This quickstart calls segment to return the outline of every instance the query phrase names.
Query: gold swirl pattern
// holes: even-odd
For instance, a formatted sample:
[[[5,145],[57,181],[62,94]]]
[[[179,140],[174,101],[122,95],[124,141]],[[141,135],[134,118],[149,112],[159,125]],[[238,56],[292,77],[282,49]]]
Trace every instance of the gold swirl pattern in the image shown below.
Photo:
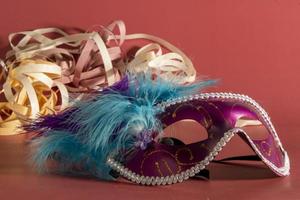
[[[175,156],[171,153],[165,150],[155,150],[145,154],[145,155],[141,163],[140,167],[140,171],[142,175],[144,175],[144,171],[145,163],[147,160],[151,160],[151,157],[155,155],[156,154],[163,153],[167,155],[171,158],[173,159],[171,160],[176,162],[176,160]],[[181,171],[181,167],[179,163],[176,163],[176,168],[175,172],[173,168],[173,171],[170,166],[167,161],[168,160],[162,159],[162,163],[166,168],[168,170],[169,174],[178,173]],[[157,173],[161,175],[162,173],[160,165],[161,166],[159,162],[154,162],[152,167],[155,169],[156,169]],[[172,164],[174,164],[173,162]],[[149,167],[148,165],[147,167]]]

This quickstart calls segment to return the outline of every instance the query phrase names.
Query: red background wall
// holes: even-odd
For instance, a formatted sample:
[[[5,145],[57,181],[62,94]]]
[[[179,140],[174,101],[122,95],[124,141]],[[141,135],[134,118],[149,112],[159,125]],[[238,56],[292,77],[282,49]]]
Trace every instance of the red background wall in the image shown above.
[[[11,0],[2,2],[0,16],[0,46],[2,50],[7,44],[7,34],[14,32],[42,27],[56,26],[88,28],[93,25],[98,24],[105,25],[116,19],[121,19],[125,21],[129,33],[142,32],[153,34],[168,40],[182,49],[192,58],[200,76],[206,75],[212,78],[220,78],[222,81],[218,90],[246,93],[260,101],[270,113],[277,124],[291,125],[299,120],[300,102],[299,88],[300,56],[300,0],[294,0],[204,0],[188,0],[184,1],[166,0],[153,0],[149,1],[135,0],[122,1],[110,0],[63,1],[59,0],[43,1],[28,0],[24,1]]]
[[[191,57],[197,69],[199,76],[208,76],[212,78],[219,78],[223,81],[215,91],[227,91],[245,93],[258,100],[269,112],[282,139],[288,150],[294,148],[292,155],[292,168],[298,155],[299,129],[300,95],[299,91],[300,83],[299,77],[300,71],[300,0],[187,0],[183,1],[177,0],[136,0],[120,1],[112,0],[102,1],[98,0],[72,1],[53,0],[49,1],[28,0],[24,1],[10,0],[2,0],[0,14],[0,45],[2,56],[7,43],[7,34],[14,32],[42,27],[54,26],[87,28],[96,24],[105,25],[115,19],[121,19],[125,21],[129,33],[143,32],[153,34],[168,40],[182,49]]]

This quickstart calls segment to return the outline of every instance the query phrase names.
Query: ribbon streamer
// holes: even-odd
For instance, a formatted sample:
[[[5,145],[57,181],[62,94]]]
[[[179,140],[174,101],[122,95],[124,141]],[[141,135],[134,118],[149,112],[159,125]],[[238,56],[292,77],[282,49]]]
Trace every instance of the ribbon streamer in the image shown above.
[[[60,67],[53,63],[40,60],[24,60],[19,63],[10,64],[8,67],[8,73],[6,81],[3,85],[3,88],[1,92],[6,98],[7,102],[0,102],[0,109],[1,122],[0,133],[2,135],[9,135],[16,134],[20,131],[18,127],[21,125],[21,121],[34,118],[39,114],[42,115],[52,114],[62,110],[68,106],[68,92],[65,86],[60,82],[54,79],[60,77],[61,71]]]
[[[71,34],[57,28],[44,28],[31,31],[26,31],[9,34],[9,41],[12,50],[7,52],[5,61],[0,63],[2,67],[1,79],[4,83],[1,92],[2,98],[0,104],[0,135],[7,135],[16,134],[21,131],[19,128],[21,124],[40,115],[52,114],[58,112],[71,105],[69,101],[69,93],[75,93],[80,96],[83,93],[102,89],[119,81],[126,72],[133,74],[150,71],[155,75],[162,77],[164,79],[171,79],[183,84],[195,81],[196,72],[190,59],[180,50],[168,42],[160,38],[146,34],[132,34],[126,35],[126,28],[123,21],[117,20],[106,27],[102,27],[98,30],[95,29],[88,32],[79,32]],[[148,44],[140,48],[129,61],[127,57],[122,47],[126,40],[139,40],[141,39],[150,41]]]

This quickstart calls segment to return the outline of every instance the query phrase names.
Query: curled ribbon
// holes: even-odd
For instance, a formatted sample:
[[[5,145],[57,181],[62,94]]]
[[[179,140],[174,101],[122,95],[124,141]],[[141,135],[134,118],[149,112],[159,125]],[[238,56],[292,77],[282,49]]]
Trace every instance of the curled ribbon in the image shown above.
[[[69,106],[69,93],[80,93],[102,89],[113,84],[121,79],[126,72],[135,73],[150,71],[154,74],[166,79],[178,80],[182,84],[195,81],[196,72],[190,59],[180,50],[168,42],[160,38],[146,34],[132,34],[126,35],[126,28],[123,21],[118,20],[105,27],[100,27],[100,30],[94,30],[87,32],[79,32],[71,34],[57,28],[45,28],[9,34],[9,42],[12,49],[7,52],[5,62],[0,62],[2,69],[1,78],[4,82],[1,94],[6,101],[0,102],[0,135],[5,135],[16,134],[20,131],[19,126],[28,119],[33,119],[38,115],[43,115],[52,114],[60,111]],[[126,40],[139,40],[137,39],[149,40],[150,43],[142,47],[135,53],[134,57],[128,60],[122,46]],[[162,52],[167,49],[166,53]]]
[[[53,63],[41,60],[23,60],[19,63],[13,63],[8,66],[8,72],[7,77],[1,92],[5,97],[7,101],[5,102],[0,102],[0,110],[1,122],[0,133],[3,135],[17,134],[22,120],[35,117],[39,114],[44,115],[51,114],[62,110],[68,106],[68,92],[65,86],[60,82],[54,79],[60,77],[61,71],[60,67]]]

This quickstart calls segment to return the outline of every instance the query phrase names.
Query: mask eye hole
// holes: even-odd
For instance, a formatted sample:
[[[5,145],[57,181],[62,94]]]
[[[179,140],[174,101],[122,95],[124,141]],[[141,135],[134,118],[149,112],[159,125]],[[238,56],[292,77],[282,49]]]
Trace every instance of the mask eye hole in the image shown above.
[[[194,120],[190,119],[185,119],[187,120],[181,120],[174,123],[170,125],[164,129],[163,137],[171,138],[175,138],[179,140],[185,144],[189,144],[201,141],[208,139],[208,134],[204,126],[203,126],[198,122]]]
[[[247,131],[247,135],[249,135],[252,140],[264,140],[268,138],[269,136],[270,135],[268,130],[267,129],[260,121],[251,119],[243,118],[239,118],[241,119],[238,119],[235,125],[235,127],[237,127],[242,128],[246,133]]]

